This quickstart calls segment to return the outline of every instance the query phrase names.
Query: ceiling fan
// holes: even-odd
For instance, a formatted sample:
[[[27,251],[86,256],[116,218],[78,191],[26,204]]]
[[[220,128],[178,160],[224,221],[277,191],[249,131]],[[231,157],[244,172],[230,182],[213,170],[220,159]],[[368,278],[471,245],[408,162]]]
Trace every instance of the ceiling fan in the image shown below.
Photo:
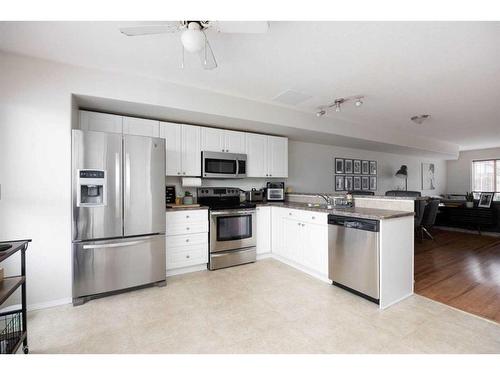
[[[180,37],[183,49],[182,52],[182,62],[181,67],[184,68],[184,51],[186,50],[191,53],[197,53],[199,56],[204,69],[213,69],[217,67],[217,61],[209,42],[206,34],[206,30],[211,29],[217,32],[224,33],[267,33],[270,24],[266,21],[247,21],[243,22],[237,21],[172,21],[156,25],[148,25],[120,28],[120,32],[128,36],[138,36],[169,33],[182,33]]]

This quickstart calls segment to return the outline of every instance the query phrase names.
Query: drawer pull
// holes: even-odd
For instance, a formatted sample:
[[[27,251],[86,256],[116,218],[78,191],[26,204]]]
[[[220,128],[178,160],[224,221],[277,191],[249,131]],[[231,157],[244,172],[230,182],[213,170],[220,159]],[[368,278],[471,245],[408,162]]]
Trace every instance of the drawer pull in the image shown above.
[[[190,216],[188,215],[186,215],[187,220]]]
[[[184,240],[187,242],[189,242],[189,239]]]
[[[187,256],[185,257],[189,259],[190,257],[190,255],[185,255]]]
[[[186,230],[190,230],[190,228],[188,227],[186,227]]]

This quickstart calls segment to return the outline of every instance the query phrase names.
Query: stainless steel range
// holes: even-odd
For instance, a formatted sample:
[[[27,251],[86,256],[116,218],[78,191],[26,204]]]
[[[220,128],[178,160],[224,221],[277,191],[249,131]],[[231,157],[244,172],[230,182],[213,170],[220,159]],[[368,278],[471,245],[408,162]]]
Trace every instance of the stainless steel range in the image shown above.
[[[210,246],[209,269],[213,270],[248,263],[256,261],[256,215],[255,204],[249,203],[240,203],[240,190],[237,188],[221,188],[197,188],[198,203],[210,207]]]

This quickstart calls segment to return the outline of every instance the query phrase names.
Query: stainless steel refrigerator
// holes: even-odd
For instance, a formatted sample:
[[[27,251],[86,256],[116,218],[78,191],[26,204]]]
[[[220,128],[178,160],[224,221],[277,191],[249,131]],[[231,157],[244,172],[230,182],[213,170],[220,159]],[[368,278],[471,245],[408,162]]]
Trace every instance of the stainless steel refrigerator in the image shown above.
[[[154,283],[164,286],[166,277],[165,252],[165,139],[78,130],[72,130],[72,222],[73,304],[78,305],[97,295]]]

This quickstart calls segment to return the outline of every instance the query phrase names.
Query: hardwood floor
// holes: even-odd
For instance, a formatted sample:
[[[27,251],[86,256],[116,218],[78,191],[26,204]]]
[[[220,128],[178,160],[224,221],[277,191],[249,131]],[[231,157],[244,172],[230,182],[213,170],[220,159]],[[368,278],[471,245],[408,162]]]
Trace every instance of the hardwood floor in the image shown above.
[[[500,323],[500,238],[464,233],[439,230],[435,229],[433,233],[435,240],[425,240],[421,243],[415,241],[415,293],[429,298]]]

